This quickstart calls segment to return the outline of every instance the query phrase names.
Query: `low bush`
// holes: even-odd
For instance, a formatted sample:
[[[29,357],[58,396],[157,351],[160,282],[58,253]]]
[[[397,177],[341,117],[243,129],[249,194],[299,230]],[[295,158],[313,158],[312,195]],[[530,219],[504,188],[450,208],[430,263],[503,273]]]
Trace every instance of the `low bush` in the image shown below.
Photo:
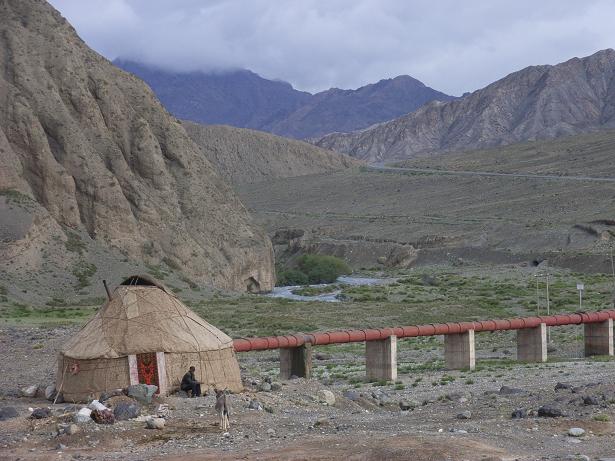
[[[277,275],[277,286],[301,285],[330,283],[335,282],[339,276],[349,274],[353,271],[350,268],[342,259],[331,256],[306,254],[296,260],[297,267],[292,269],[284,269],[279,271]]]

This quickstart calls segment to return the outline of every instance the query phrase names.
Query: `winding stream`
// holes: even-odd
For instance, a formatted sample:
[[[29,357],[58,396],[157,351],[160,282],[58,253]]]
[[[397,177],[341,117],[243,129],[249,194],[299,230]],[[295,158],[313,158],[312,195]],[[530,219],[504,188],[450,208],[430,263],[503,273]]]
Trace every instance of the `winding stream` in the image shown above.
[[[292,291],[301,288],[301,286],[286,286],[282,287],[275,287],[272,292],[267,294],[268,297],[283,298],[294,300],[305,301],[340,302],[337,296],[341,293],[341,289],[336,290],[328,293],[311,296],[296,295]],[[337,284],[343,284],[353,286],[364,286],[383,285],[394,282],[397,279],[389,278],[376,278],[364,277],[342,276],[337,279],[336,282],[329,284],[310,285],[310,287],[325,287]]]

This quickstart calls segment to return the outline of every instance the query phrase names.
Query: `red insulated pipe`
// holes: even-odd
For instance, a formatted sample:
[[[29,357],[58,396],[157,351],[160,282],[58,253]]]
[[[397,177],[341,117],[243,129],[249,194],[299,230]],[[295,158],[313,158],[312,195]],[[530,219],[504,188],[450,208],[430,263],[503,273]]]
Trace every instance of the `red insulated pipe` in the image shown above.
[[[335,331],[319,333],[301,334],[255,338],[241,338],[233,340],[234,352],[243,352],[298,347],[308,343],[315,345],[321,345],[381,340],[395,334],[398,338],[454,334],[463,333],[469,330],[482,331],[493,331],[514,330],[538,327],[542,322],[549,326],[558,326],[600,322],[610,319],[615,319],[615,310],[606,310],[595,312],[584,312],[546,316],[537,316],[521,318],[505,319],[465,322],[454,322],[438,324],[418,325],[391,328]]]

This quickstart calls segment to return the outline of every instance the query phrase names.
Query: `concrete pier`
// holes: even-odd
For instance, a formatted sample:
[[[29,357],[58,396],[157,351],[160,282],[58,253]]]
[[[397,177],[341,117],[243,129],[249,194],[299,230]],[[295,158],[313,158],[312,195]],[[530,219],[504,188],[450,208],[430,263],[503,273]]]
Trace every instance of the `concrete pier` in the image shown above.
[[[397,379],[397,337],[393,335],[383,340],[371,341],[366,341],[366,373],[368,380],[380,380],[393,381]]]
[[[613,319],[609,319],[605,321],[597,323],[588,323],[584,324],[584,334],[585,356],[602,355],[614,356],[613,329]]]
[[[547,362],[547,327],[545,323],[541,323],[538,327],[517,330],[517,360],[524,362]]]
[[[311,377],[312,363],[312,353],[311,344],[307,343],[299,347],[291,348],[280,348],[280,379],[290,379],[291,376],[295,376],[308,379]]]
[[[445,360],[446,368],[451,369],[475,369],[475,347],[474,330],[468,330],[466,333],[454,334],[445,335],[445,342],[444,346],[445,352]]]

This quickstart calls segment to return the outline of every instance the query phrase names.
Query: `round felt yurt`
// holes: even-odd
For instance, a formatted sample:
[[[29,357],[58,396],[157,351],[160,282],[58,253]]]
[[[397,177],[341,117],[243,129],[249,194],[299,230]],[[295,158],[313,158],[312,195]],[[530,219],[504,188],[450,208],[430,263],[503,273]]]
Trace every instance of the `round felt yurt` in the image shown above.
[[[226,388],[234,392],[242,390],[240,373],[231,338],[204,320],[180,301],[162,285],[148,276],[138,275],[129,277],[116,288],[110,298],[94,316],[60,351],[58,361],[56,389],[63,394],[65,401],[79,402],[98,397],[103,392],[141,383],[158,385],[160,395],[165,395],[178,389],[183,376],[191,366],[196,366],[196,377],[205,391],[208,387]]]

